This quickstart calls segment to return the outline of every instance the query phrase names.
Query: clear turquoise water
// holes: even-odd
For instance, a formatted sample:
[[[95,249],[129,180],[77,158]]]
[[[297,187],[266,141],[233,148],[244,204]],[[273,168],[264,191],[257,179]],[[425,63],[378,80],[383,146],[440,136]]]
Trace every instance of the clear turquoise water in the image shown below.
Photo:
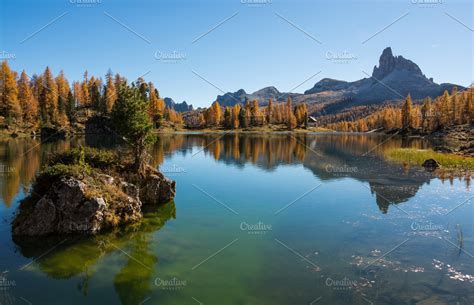
[[[392,147],[428,147],[429,143],[363,135],[202,135],[162,136],[150,151],[155,164],[168,176],[178,182],[175,202],[147,213],[144,221],[136,226],[90,238],[76,236],[12,240],[9,223],[32,178],[49,153],[80,144],[115,148],[102,139],[84,138],[40,145],[32,140],[8,140],[0,143],[0,156],[4,170],[0,180],[2,199],[0,206],[0,259],[1,265],[0,304],[164,304],[418,304],[474,304],[474,253],[472,191],[465,180],[457,179],[442,181],[418,168],[408,168],[383,161],[382,150]]]

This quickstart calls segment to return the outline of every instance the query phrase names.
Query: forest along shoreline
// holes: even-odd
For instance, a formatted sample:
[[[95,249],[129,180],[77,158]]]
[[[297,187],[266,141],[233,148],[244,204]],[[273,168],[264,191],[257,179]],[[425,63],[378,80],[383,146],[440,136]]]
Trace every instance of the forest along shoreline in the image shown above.
[[[117,133],[127,146],[127,153],[120,155],[116,152],[80,147],[74,148],[64,153],[50,155],[47,166],[38,174],[29,194],[20,204],[12,224],[12,235],[17,239],[22,236],[38,236],[72,234],[82,234],[91,235],[138,222],[143,218],[143,209],[150,206],[169,204],[174,200],[176,183],[148,164],[147,148],[157,138],[152,135],[152,123],[146,109],[147,102],[135,86],[122,85],[119,89],[118,98],[111,113],[110,119]]]
[[[83,81],[68,82],[62,70],[55,78],[48,66],[42,74],[29,77],[24,70],[20,74],[11,70],[6,60],[1,64],[0,109],[0,134],[14,138],[22,136],[39,137],[42,142],[65,138],[75,134],[104,134],[119,138],[128,148],[127,159],[120,164],[103,162],[103,158],[113,161],[114,157],[81,148],[68,152],[63,156],[52,156],[53,161],[38,176],[31,193],[20,205],[19,212],[14,222],[14,234],[44,234],[77,231],[70,223],[61,223],[62,216],[73,217],[85,233],[94,234],[107,228],[121,226],[141,219],[141,203],[154,202],[160,204],[173,199],[176,185],[147,164],[147,148],[157,137],[156,133],[191,131],[203,132],[282,133],[329,132],[333,131],[367,133],[382,132],[391,136],[410,137],[424,137],[435,142],[434,150],[408,150],[403,148],[388,152],[386,158],[390,161],[421,166],[431,171],[472,176],[474,148],[473,126],[474,122],[474,87],[459,91],[454,87],[451,93],[445,91],[441,96],[413,101],[410,95],[403,101],[386,101],[363,115],[357,109],[347,110],[343,121],[338,114],[316,116],[320,113],[317,102],[308,106],[303,102],[293,103],[291,96],[276,102],[271,98],[262,103],[255,99],[224,107],[216,101],[206,108],[200,108],[182,113],[167,105],[152,82],[147,82],[141,77],[130,83],[122,76],[108,71],[104,81],[85,72]],[[39,206],[52,207],[58,215],[41,212]],[[45,182],[55,186],[52,194],[44,186]],[[75,202],[75,206],[64,207],[66,202]],[[151,185],[142,185],[141,181],[150,181]],[[88,219],[82,223],[77,217]],[[115,198],[110,193],[121,194]],[[100,167],[94,162],[99,159]]]

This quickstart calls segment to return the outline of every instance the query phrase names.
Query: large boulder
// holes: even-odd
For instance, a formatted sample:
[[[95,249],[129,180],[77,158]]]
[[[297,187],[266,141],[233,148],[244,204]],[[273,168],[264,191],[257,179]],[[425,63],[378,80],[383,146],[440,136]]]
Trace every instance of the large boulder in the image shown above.
[[[115,193],[113,197],[103,196],[89,185],[90,181],[86,179],[82,181],[73,177],[61,177],[52,183],[48,191],[43,196],[32,195],[22,202],[19,212],[13,222],[13,235],[26,235],[30,236],[52,234],[62,234],[73,233],[94,234],[108,228],[138,221],[142,218],[140,199],[129,196],[124,193],[119,196]]]
[[[140,190],[139,196],[142,201],[145,205],[154,205],[166,203],[172,200],[175,196],[175,188],[176,182],[166,177],[161,173],[155,169],[151,167],[147,167],[147,173],[145,177],[140,184]]]
[[[426,159],[422,164],[423,167],[429,171],[433,171],[438,168],[440,167],[440,165],[436,160],[432,159]]]

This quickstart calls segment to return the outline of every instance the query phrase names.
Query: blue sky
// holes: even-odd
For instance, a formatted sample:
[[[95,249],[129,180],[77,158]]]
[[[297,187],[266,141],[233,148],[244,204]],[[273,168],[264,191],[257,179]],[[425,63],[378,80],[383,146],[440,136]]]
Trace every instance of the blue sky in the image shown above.
[[[103,76],[109,68],[125,76],[131,81],[144,74],[146,80],[154,81],[162,96],[169,96],[178,102],[184,100],[197,106],[208,106],[221,91],[235,91],[243,87],[248,93],[273,84],[281,91],[289,91],[320,71],[321,72],[293,91],[302,92],[324,77],[353,81],[365,77],[364,71],[370,75],[384,47],[391,46],[395,55],[401,55],[416,62],[425,74],[439,83],[446,82],[468,85],[473,81],[473,1],[423,0],[372,1],[208,0],[199,1],[183,0],[164,1],[138,0],[131,1],[81,0],[94,3],[84,8],[80,0],[39,1],[1,0],[1,22],[0,55],[8,58],[13,70],[25,70],[30,74],[42,72],[48,64],[56,75],[62,68],[70,81],[81,78],[85,69],[94,75]],[[353,59],[341,62],[331,59],[335,54],[346,55]],[[264,2],[259,5],[250,5],[251,1]],[[176,60],[164,60],[171,55]],[[196,75],[206,79],[210,84]]]

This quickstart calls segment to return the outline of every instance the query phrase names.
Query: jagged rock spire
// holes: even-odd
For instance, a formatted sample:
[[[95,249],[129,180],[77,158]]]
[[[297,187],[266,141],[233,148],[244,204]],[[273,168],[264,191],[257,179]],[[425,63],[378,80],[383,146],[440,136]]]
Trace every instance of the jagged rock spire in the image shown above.
[[[383,50],[382,54],[379,59],[379,67],[375,66],[372,75],[375,78],[379,80],[382,79],[393,71],[396,70],[406,70],[411,72],[417,74],[423,75],[421,69],[415,63],[410,60],[406,59],[401,56],[396,56],[398,57],[393,56],[392,50],[389,46]]]

